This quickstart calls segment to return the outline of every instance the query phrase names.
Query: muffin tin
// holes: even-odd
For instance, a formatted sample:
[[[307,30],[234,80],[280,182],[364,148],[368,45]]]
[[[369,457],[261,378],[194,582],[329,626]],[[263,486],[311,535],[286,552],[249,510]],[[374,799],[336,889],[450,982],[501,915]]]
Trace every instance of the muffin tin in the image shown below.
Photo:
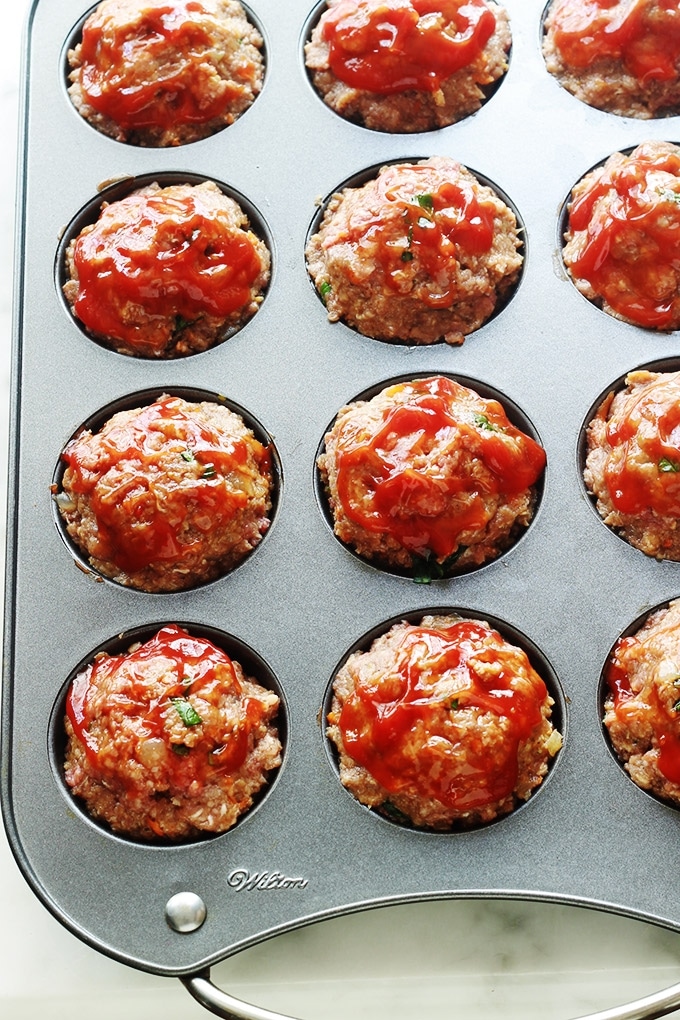
[[[517,897],[590,906],[641,918],[680,931],[680,903],[674,871],[679,813],[635,787],[611,755],[601,725],[600,674],[613,641],[642,614],[680,594],[680,564],[651,561],[610,532],[597,517],[581,478],[582,428],[604,392],[635,367],[680,366],[678,335],[646,331],[608,317],[575,290],[560,263],[560,212],[574,182],[609,154],[649,138],[680,139],[678,118],[636,122],[584,107],[548,76],[540,51],[543,0],[505,0],[514,33],[509,72],[479,113],[447,129],[413,136],[376,133],[342,120],[315,95],[304,68],[303,43],[317,10],[301,0],[253,0],[248,6],[264,35],[267,70],[262,93],[236,123],[211,138],[173,149],[138,149],[101,136],[78,115],[66,94],[65,49],[85,11],[81,0],[35,0],[26,32],[17,242],[6,603],[2,778],[5,824],[20,866],[37,895],[68,928],[98,950],[145,971],[188,979],[220,959],[270,936],[325,917],[381,904],[446,897]],[[564,742],[545,783],[519,811],[482,829],[438,835],[397,826],[364,808],[340,787],[322,725],[334,668],[352,649],[396,619],[420,617],[432,610],[488,619],[527,646],[550,671]],[[281,692],[285,718],[284,764],[263,799],[234,829],[220,836],[178,846],[143,845],[110,834],[73,804],[60,776],[58,719],[68,677],[97,650],[168,622],[216,634],[261,664]],[[364,563],[335,539],[324,515],[314,463],[324,432],[342,404],[396,379],[439,372],[499,394],[531,423],[549,456],[540,505],[522,541],[484,568],[424,585]],[[100,579],[78,564],[57,526],[51,491],[61,449],[78,428],[108,407],[127,406],[138,394],[215,393],[253,417],[273,440],[279,460],[277,509],[270,531],[253,555],[219,582],[178,594],[146,595]],[[525,265],[520,284],[505,308],[459,347],[416,347],[378,342],[330,322],[305,270],[304,245],[319,206],[342,183],[384,162],[450,154],[509,197],[525,225]],[[111,181],[115,188],[198,177],[213,179],[244,198],[272,247],[272,279],[260,311],[238,332],[212,351],[170,362],[126,358],[91,341],[74,322],[59,292],[61,238]]]

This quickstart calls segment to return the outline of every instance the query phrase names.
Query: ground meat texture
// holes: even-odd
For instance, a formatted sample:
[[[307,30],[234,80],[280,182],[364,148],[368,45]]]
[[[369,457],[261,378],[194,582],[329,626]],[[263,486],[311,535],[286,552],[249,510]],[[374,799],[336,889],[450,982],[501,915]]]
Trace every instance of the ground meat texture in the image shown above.
[[[306,251],[308,270],[333,322],[341,319],[364,335],[382,340],[425,345],[443,340],[456,345],[485,322],[518,280],[522,262],[520,234],[514,214],[492,189],[479,183],[467,169],[448,157],[434,157],[416,164],[396,164],[383,167],[377,176],[361,187],[345,189],[331,198],[317,232],[309,240]]]
[[[573,189],[568,209],[568,222],[563,253],[564,262],[576,287],[609,314],[644,328],[675,331],[680,325],[680,148],[668,142],[647,141],[628,154],[616,152],[601,166],[588,173]]]
[[[261,35],[248,20],[241,3],[223,0],[104,0],[84,23],[81,41],[67,54],[71,71],[69,93],[78,112],[100,132],[117,140],[142,146],[165,147],[197,141],[233,123],[252,104],[262,87],[264,69]]]
[[[412,571],[417,578],[436,577],[481,564],[499,555],[529,525],[536,502],[536,487],[547,463],[543,447],[511,424],[501,404],[443,376],[390,385],[370,400],[354,402],[341,409],[325,440],[325,448],[317,462],[328,496],[336,535],[360,554],[383,566],[395,566]]]
[[[510,644],[486,622],[449,616],[425,616],[419,624],[399,623],[375,641],[368,651],[352,653],[334,679],[334,697],[328,719],[328,735],[338,748],[341,782],[361,803],[418,826],[442,830],[488,822],[515,809],[543,780],[551,758],[561,747],[561,737],[550,721],[552,701],[545,684],[521,649]]]
[[[615,530],[633,546],[658,559],[680,560],[680,373],[657,373],[640,370],[627,375],[625,389],[606,397],[587,429],[587,454],[584,475],[586,484],[597,500],[597,508],[605,523]]]
[[[485,90],[505,74],[512,36],[506,11],[492,0],[387,0],[330,0],[305,49],[306,63],[317,91],[336,113],[376,131],[399,133],[427,131],[455,123],[479,109],[485,98]]]
[[[154,183],[112,203],[104,203],[97,221],[85,227],[68,245],[66,256],[67,281],[62,289],[74,315],[94,339],[123,354],[148,358],[170,359],[200,352],[218,344],[242,327],[259,309],[270,274],[270,254],[266,244],[249,229],[248,218],[239,205],[210,181],[197,185],[179,184],[163,188]]]
[[[66,782],[94,818],[108,824],[114,831],[135,838],[180,840],[231,829],[281,763],[281,745],[274,720],[279,706],[277,695],[246,676],[241,666],[208,640],[190,635],[174,623],[161,629],[153,638],[121,655],[100,654],[73,682],[67,695],[65,725],[67,740],[64,766]]]
[[[191,403],[177,397],[163,396],[150,405],[114,414],[97,433],[84,430],[69,443],[61,454],[65,467],[56,502],[70,536],[96,571],[122,584],[148,592],[178,591],[209,582],[230,571],[259,543],[269,524],[272,484],[271,453],[246,426],[241,417],[224,406],[211,402]]]
[[[680,16],[676,0],[552,0],[544,22],[545,31],[543,50],[547,68],[567,91],[586,104],[617,115],[642,119],[677,114],[680,110]]]
[[[633,781],[644,790],[680,806],[680,601],[676,600],[667,607],[654,612],[637,632],[618,641],[606,667],[605,675],[607,694],[604,709],[604,723],[614,749]]]

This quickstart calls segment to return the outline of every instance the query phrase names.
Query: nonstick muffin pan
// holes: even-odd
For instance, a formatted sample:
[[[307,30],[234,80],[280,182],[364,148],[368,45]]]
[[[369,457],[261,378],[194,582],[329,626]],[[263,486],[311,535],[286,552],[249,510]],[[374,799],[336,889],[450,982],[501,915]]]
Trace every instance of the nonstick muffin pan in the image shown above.
[[[611,753],[601,725],[601,671],[617,637],[648,611],[680,595],[680,564],[650,560],[614,535],[597,516],[581,478],[584,426],[605,393],[635,367],[680,368],[678,334],[652,332],[615,320],[587,301],[568,280],[560,259],[560,216],[572,185],[593,165],[648,138],[680,140],[679,118],[641,122],[585,108],[547,74],[540,49],[543,0],[507,0],[514,39],[508,73],[480,112],[444,130],[408,136],[373,132],[341,119],[316,96],[304,68],[303,43],[319,10],[299,1],[252,0],[248,7],[265,40],[266,75],[262,92],[241,119],[211,138],[170,149],[137,148],[101,136],[77,114],[66,93],[66,51],[87,9],[77,0],[36,0],[26,30],[17,243],[9,500],[2,772],[5,824],[20,866],[37,895],[68,928],[98,950],[140,969],[185,978],[262,939],[321,918],[380,904],[444,897],[518,897],[598,907],[680,930],[680,904],[676,876],[679,811],[636,788]],[[528,651],[548,680],[564,744],[541,788],[515,813],[474,831],[435,834],[398,826],[364,808],[341,787],[323,724],[332,676],[345,655],[396,620],[418,618],[434,610],[489,620]],[[240,650],[275,686],[282,699],[283,765],[256,806],[230,832],[177,846],[147,845],[117,837],[87,817],[70,796],[60,775],[60,720],[68,680],[94,653],[170,622],[222,637],[225,648]],[[340,406],[391,381],[441,373],[502,396],[547,449],[547,467],[535,519],[513,548],[481,569],[423,584],[365,563],[337,541],[328,522],[314,463],[325,432]],[[58,525],[51,490],[63,446],[80,427],[103,412],[161,393],[210,394],[244,411],[276,447],[277,508],[262,544],[233,572],[209,585],[176,594],[150,595],[103,580],[79,563]],[[524,228],[524,269],[515,293],[497,315],[458,346],[417,347],[377,342],[328,319],[305,269],[304,246],[320,205],[340,184],[384,163],[440,155],[452,156],[508,197]],[[241,197],[272,253],[271,281],[260,310],[241,330],[211,351],[169,362],[125,357],[92,341],[73,319],[60,292],[64,234],[105,196],[145,182],[205,179]],[[188,893],[190,919],[185,928],[176,895]]]

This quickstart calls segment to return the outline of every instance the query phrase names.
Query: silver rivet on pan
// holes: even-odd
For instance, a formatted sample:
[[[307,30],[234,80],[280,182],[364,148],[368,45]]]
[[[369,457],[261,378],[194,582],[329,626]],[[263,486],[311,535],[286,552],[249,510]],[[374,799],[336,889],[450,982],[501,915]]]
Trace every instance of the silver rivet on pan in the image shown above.
[[[165,910],[165,916],[169,926],[178,932],[185,933],[197,930],[204,923],[207,913],[206,907],[203,901],[198,895],[191,892],[181,892],[174,895],[168,900]]]

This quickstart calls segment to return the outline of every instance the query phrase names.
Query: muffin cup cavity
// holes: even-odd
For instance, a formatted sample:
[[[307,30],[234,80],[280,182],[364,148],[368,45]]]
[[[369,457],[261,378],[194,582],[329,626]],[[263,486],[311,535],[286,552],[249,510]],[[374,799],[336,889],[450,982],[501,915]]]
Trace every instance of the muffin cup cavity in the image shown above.
[[[410,88],[381,91],[371,90],[365,85],[341,81],[330,67],[325,44],[319,32],[319,22],[333,5],[322,1],[312,9],[303,28],[300,45],[300,64],[314,95],[336,116],[355,126],[381,134],[404,135],[416,132],[435,132],[463,122],[483,109],[501,87],[508,71],[512,54],[512,37],[511,24],[503,5],[492,0],[488,5],[496,18],[496,25],[482,52],[470,63],[459,68],[440,80],[438,89],[424,88],[416,83]]]
[[[98,68],[107,95],[105,105],[100,108],[92,105],[78,78],[82,65],[77,48],[82,45],[84,24],[98,11],[100,4],[93,4],[75,24],[64,41],[61,60],[64,101],[88,130],[121,144],[139,148],[171,148],[201,142],[219,134],[250,113],[265,85],[268,72],[268,47],[266,31],[261,21],[247,3],[227,1],[211,5],[213,17],[200,26],[201,11],[193,11],[200,23],[196,38],[196,59],[200,73],[191,76],[187,67],[180,74],[171,63],[172,44],[168,38],[163,46],[164,23],[161,17],[155,25],[152,19],[141,25],[139,35],[156,43],[157,53],[151,51],[145,62],[135,66],[135,56],[129,56],[127,66],[118,69],[117,80],[107,81],[107,74],[113,74],[114,67]],[[179,95],[184,94],[184,107],[168,88],[167,105],[160,104],[150,88],[154,78],[145,79],[151,61],[157,64],[153,75],[164,74],[164,63],[179,83]],[[146,95],[146,104],[137,113],[125,111],[125,107],[115,102],[116,93],[122,89],[129,94]],[[231,66],[231,59],[245,47],[248,57]],[[176,51],[186,52],[179,37]],[[131,53],[139,52],[140,48],[131,46]],[[212,113],[210,117],[203,116],[206,109]],[[224,103],[218,98],[223,89]],[[143,110],[152,111],[141,117]]]
[[[225,396],[197,388],[173,386],[133,393],[100,409],[83,422],[63,448],[54,470],[51,487],[53,520],[78,569],[112,585],[148,595],[171,594],[220,582],[258,552],[273,526],[280,500],[283,479],[279,454],[270,434],[250,412]],[[181,488],[176,509],[182,511],[182,520],[166,524],[166,501],[173,493],[164,491],[164,480],[144,469],[142,457],[133,456],[129,470],[151,494],[154,511],[150,526],[175,534],[175,541],[188,550],[186,562],[181,551],[170,559],[149,555],[135,567],[123,564],[120,555],[111,561],[99,551],[102,541],[107,542],[107,531],[99,532],[96,486],[84,504],[76,489],[65,493],[64,478],[67,466],[64,456],[69,444],[88,434],[95,438],[116,415],[119,429],[143,427],[144,413],[155,405],[161,408],[160,415],[178,413],[181,422],[188,415],[187,436],[195,431],[192,421],[210,421],[204,415],[214,415],[213,448],[206,446],[207,454],[193,448],[191,439],[184,445],[170,441],[167,458],[162,451],[156,466],[167,475],[173,492],[178,481]],[[252,456],[259,457],[269,479],[267,517],[261,522],[255,514],[248,516],[245,496],[237,499],[233,528],[244,533],[228,537],[233,526],[227,510],[217,504],[223,485],[220,477],[226,466],[212,462],[227,434],[224,429],[236,428],[237,443]],[[196,506],[191,502],[203,491],[210,504],[206,520],[198,519]],[[106,474],[119,471],[114,455],[107,471],[100,472],[99,482],[103,484]],[[129,481],[123,483],[119,500],[125,501]],[[203,551],[198,560],[191,546],[200,543]],[[150,550],[156,547],[150,532]],[[132,510],[125,508],[125,520]],[[131,418],[136,409],[142,413]],[[172,483],[171,470],[177,481]],[[185,583],[185,572],[191,581]]]
[[[60,240],[55,257],[55,286],[68,317],[87,339],[120,356],[154,361],[190,357],[211,351],[249,325],[266,299],[274,269],[272,265],[273,240],[266,221],[246,197],[228,185],[199,174],[163,171],[123,177],[108,184],[71,219]],[[96,261],[83,282],[79,277],[75,244],[101,228],[101,244],[110,245],[107,257],[120,275],[119,284],[104,283]],[[133,235],[144,230],[150,232],[149,244],[164,255],[162,290],[159,272],[154,276],[142,261],[136,268],[134,247],[125,250],[122,259],[117,250],[120,223]],[[168,210],[186,201],[185,221],[175,226]],[[210,238],[195,230],[196,219],[202,219],[213,232]],[[224,273],[222,293],[215,289],[216,271]],[[146,293],[137,281],[140,271],[149,277]],[[87,313],[78,314],[78,303],[81,298],[87,301]],[[195,276],[195,287],[187,289],[188,274]],[[127,224],[127,216],[136,217],[134,230]],[[146,201],[153,210],[148,216],[142,204]],[[111,216],[104,226],[103,215]],[[102,294],[93,288],[104,286]],[[128,210],[127,203],[137,203]]]
[[[491,541],[496,547],[477,562],[470,555],[470,547],[460,543],[455,551],[443,560],[432,552],[421,556],[408,546],[382,539],[374,545],[370,541],[370,534],[348,522],[340,499],[334,508],[329,478],[332,465],[321,471],[319,458],[324,462],[327,452],[326,443],[344,409],[340,409],[335,417],[329,422],[317,447],[313,479],[318,507],[335,540],[355,558],[385,574],[407,578],[421,584],[448,580],[483,569],[502,558],[527,536],[539,512],[544,490],[547,466],[542,469],[533,484],[528,486],[527,521],[523,512],[517,515],[510,526],[494,538],[480,538],[486,548]],[[440,379],[465,388],[486,402],[498,402],[509,423],[542,448],[540,437],[528,416],[514,401],[490,385],[460,374],[422,372],[392,378],[377,383],[348,400],[345,409],[364,404],[392,389],[411,384],[417,385]],[[495,428],[492,422],[485,421],[486,415],[477,414],[480,429]],[[427,474],[426,465],[419,469]]]
[[[531,804],[547,786],[567,738],[567,703],[558,678],[548,659],[530,639],[514,626],[492,615],[457,607],[439,606],[409,611],[386,620],[365,633],[348,649],[336,666],[326,688],[320,715],[323,739],[329,764],[343,793],[352,798],[360,809],[381,822],[430,836],[457,836],[496,824],[530,808]],[[329,731],[338,724],[333,713],[335,696],[334,687],[338,675],[353,656],[369,653],[379,654],[382,668],[387,669],[386,645],[378,653],[375,646],[402,626],[433,626],[442,618],[459,622],[463,625],[489,627],[500,636],[501,640],[525,655],[531,668],[543,681],[551,702],[549,718],[553,731],[547,742],[551,750],[542,749],[546,761],[543,776],[524,799],[516,799],[513,805],[484,820],[474,816],[483,814],[484,809],[478,806],[467,812],[472,818],[432,824],[417,824],[392,802],[384,789],[382,802],[376,804],[376,789],[369,771],[363,775],[367,781],[366,792],[358,785],[358,792],[346,788],[341,779],[341,751]],[[355,761],[347,774],[350,785],[356,784],[355,770],[363,771]],[[434,812],[439,813],[442,805],[434,803]],[[423,815],[433,806],[424,804]],[[452,708],[461,707],[453,702]],[[488,814],[494,813],[490,806]]]
[[[112,637],[95,648],[74,667],[59,691],[50,716],[48,732],[48,754],[54,780],[70,809],[84,824],[96,827],[109,838],[156,850],[186,847],[225,836],[247,822],[253,813],[263,808],[274,788],[284,766],[288,732],[288,712],[286,700],[277,677],[262,656],[243,640],[231,634],[195,622],[175,623],[160,622],[129,629]],[[196,830],[191,835],[178,838],[168,838],[156,833],[152,838],[137,837],[112,827],[102,817],[94,817],[85,801],[71,790],[65,778],[65,763],[67,747],[67,736],[65,726],[67,696],[72,684],[100,656],[123,656],[148,641],[168,627],[179,628],[193,639],[209,642],[240,666],[244,676],[255,682],[264,694],[273,693],[279,700],[278,708],[272,722],[281,746],[279,765],[266,772],[266,779],[252,797],[252,804],[241,813],[233,825],[223,831]],[[166,794],[158,792],[157,796],[163,798]]]

